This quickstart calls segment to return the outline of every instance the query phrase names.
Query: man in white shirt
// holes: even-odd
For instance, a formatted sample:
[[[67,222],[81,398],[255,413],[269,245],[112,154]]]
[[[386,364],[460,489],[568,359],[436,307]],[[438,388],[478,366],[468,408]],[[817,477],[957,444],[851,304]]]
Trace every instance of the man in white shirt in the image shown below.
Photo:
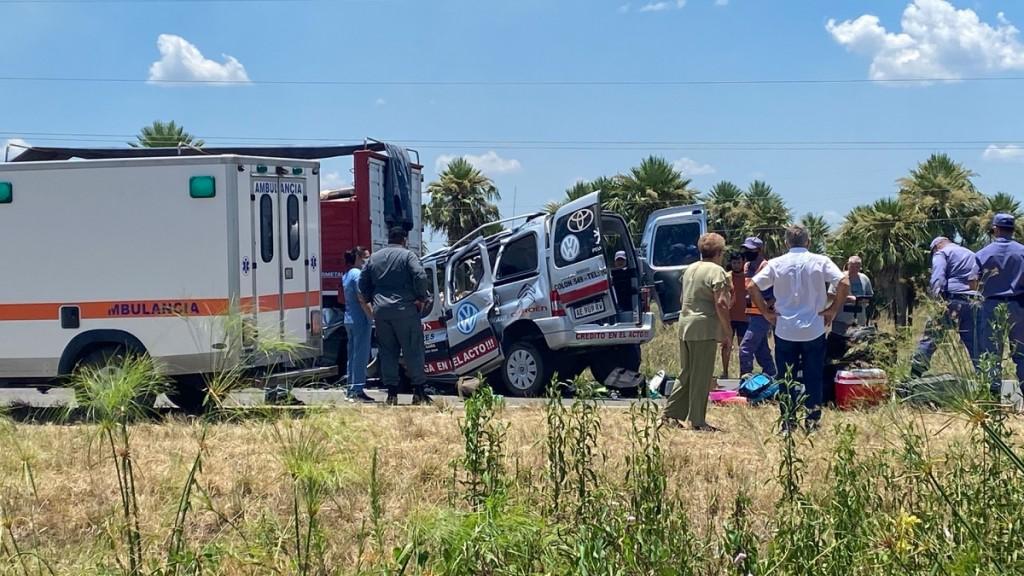
[[[820,409],[823,397],[823,380],[826,346],[826,329],[845,302],[850,290],[849,281],[842,272],[828,257],[808,252],[809,238],[806,228],[794,224],[786,230],[787,254],[771,260],[752,280],[749,292],[754,303],[775,327],[776,361],[780,375],[788,375],[787,380],[798,380],[803,384],[807,419],[806,425],[809,431],[816,428],[821,416]],[[774,289],[775,302],[774,311],[768,308],[761,290]],[[784,429],[788,432],[795,424],[795,415],[784,413]],[[836,283],[836,296],[830,307],[827,302],[828,285]],[[797,387],[788,387],[794,407],[799,397]]]

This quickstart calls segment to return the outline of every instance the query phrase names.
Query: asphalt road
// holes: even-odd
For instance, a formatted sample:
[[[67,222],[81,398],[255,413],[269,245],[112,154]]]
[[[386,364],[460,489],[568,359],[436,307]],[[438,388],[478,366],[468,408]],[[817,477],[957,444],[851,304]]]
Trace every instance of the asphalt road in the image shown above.
[[[25,406],[35,408],[60,408],[73,407],[76,402],[70,389],[56,388],[43,393],[33,388],[0,388],[0,406]],[[334,389],[295,388],[293,392],[295,397],[306,405],[317,406],[353,406],[347,401],[343,390]],[[232,394],[228,405],[247,406],[254,406],[262,404],[264,399],[263,391],[258,389],[245,389]],[[512,407],[542,405],[547,401],[543,398],[526,399],[506,396],[506,405]],[[462,399],[454,395],[433,395],[434,400],[453,406],[462,405]],[[633,400],[627,399],[603,399],[604,406],[627,408]],[[382,403],[387,395],[383,390],[367,390],[369,395]],[[403,394],[399,398],[399,404],[410,405],[412,399],[411,395]],[[168,407],[172,406],[162,395],[157,403],[157,407]],[[571,397],[565,400],[571,402]]]

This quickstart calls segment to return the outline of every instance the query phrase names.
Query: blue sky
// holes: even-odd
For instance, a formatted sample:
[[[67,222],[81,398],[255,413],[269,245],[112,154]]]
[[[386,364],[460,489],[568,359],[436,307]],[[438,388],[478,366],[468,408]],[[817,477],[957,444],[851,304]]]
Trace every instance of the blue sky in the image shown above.
[[[418,149],[432,179],[438,158],[467,154],[496,181],[503,195],[502,212],[535,210],[576,180],[624,171],[652,152],[680,163],[701,190],[724,178],[742,185],[757,177],[769,181],[797,213],[816,211],[837,222],[850,207],[895,192],[894,181],[932,151],[946,151],[979,173],[976,182],[984,192],[1020,193],[1024,161],[1024,80],[972,80],[1024,76],[1024,45],[1016,28],[1024,23],[1024,3],[994,0],[924,0],[824,2],[813,0],[640,0],[438,0],[98,1],[0,0],[6,43],[0,54],[0,77],[107,78],[136,80],[124,83],[0,80],[0,142],[15,138],[40,145],[118,145],[154,119],[175,120],[212,143],[239,143],[249,138],[358,140],[365,136],[398,140]],[[910,78],[957,78],[969,80],[902,84],[882,82],[651,86],[641,82],[662,81],[833,79],[885,81]],[[231,86],[152,84],[148,79],[236,80]],[[521,85],[505,81],[592,81],[626,83],[617,85]],[[395,81],[479,81],[479,85],[381,85]],[[324,167],[334,183],[348,180],[347,165],[333,161]],[[355,85],[263,84],[283,80],[358,81]],[[782,147],[764,142],[808,142]]]

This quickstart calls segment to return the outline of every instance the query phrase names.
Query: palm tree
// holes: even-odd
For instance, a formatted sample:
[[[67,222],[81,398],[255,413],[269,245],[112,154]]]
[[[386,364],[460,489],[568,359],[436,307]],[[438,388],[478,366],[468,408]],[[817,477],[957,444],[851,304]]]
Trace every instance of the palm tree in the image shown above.
[[[149,148],[168,147],[177,147],[181,145],[200,148],[206,144],[203,140],[196,139],[173,121],[168,122],[154,121],[152,125],[143,127],[137,137],[137,141],[128,143],[133,147],[145,147]]]
[[[742,211],[745,194],[743,190],[733,183],[728,181],[721,181],[714,185],[703,198],[708,214],[708,224],[710,230],[723,234],[728,244],[734,248],[742,241],[742,223],[744,219]]]
[[[650,156],[642,161],[640,165],[632,168],[629,173],[615,178],[615,189],[607,193],[603,203],[611,210],[623,216],[626,220],[630,230],[637,234],[642,230],[649,215],[657,209],[678,205],[693,204],[697,201],[698,192],[690,186],[692,181],[686,178],[665,159],[660,157]]]
[[[971,180],[976,174],[953,160],[947,154],[932,154],[928,159],[922,162],[905,177],[898,180],[900,198],[914,205],[926,218],[926,226],[930,236],[942,235],[951,238],[962,237],[971,244],[978,238],[970,238],[971,232],[969,224],[971,218],[977,217],[984,207],[984,199]]]
[[[999,192],[993,195],[984,197],[982,211],[970,220],[968,227],[967,243],[973,248],[979,248],[988,242],[988,234],[993,218],[996,214],[1003,213],[1011,214],[1015,217],[1017,238],[1024,237],[1024,210],[1022,210],[1021,203],[1010,194]]]
[[[808,232],[810,243],[809,249],[815,253],[826,254],[831,236],[831,229],[829,225],[822,216],[812,213],[806,213],[799,222]]]
[[[785,250],[785,230],[791,222],[792,217],[789,209],[780,195],[773,191],[772,187],[763,181],[756,180],[749,185],[743,205],[744,231],[745,235],[758,236],[765,244],[765,253],[770,256],[778,255]]]
[[[464,158],[459,157],[450,161],[435,181],[430,183],[427,190],[430,200],[423,213],[424,222],[433,229],[446,233],[449,245],[453,244],[480,226],[499,219],[499,210],[494,202],[500,200],[500,195],[493,182]]]
[[[564,205],[572,201],[587,195],[596,190],[592,182],[581,180],[576,182],[566,190],[564,200],[551,200],[544,205],[544,211],[550,214],[554,213]]]
[[[883,198],[868,206],[860,206],[852,209],[840,231],[840,236],[846,239],[852,238],[854,246],[859,244],[865,270],[877,280],[876,284],[880,293],[888,298],[892,304],[891,312],[895,321],[900,325],[906,325],[908,320],[908,299],[914,278],[922,273],[926,266],[925,231],[926,216],[919,209],[904,198]]]

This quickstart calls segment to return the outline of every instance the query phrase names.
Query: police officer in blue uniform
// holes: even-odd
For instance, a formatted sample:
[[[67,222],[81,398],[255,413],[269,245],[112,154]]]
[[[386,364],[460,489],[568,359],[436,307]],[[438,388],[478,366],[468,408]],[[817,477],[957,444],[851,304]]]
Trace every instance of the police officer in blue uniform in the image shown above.
[[[1016,375],[1018,382],[1024,381],[1024,246],[1013,239],[1015,222],[1013,215],[1002,213],[994,217],[992,225],[993,241],[976,253],[981,279],[981,295],[985,298],[982,308],[980,331],[982,335],[979,343],[982,353],[993,355],[997,360],[1002,360],[1004,347],[1003,336],[1008,330],[1012,356],[1016,367]],[[995,365],[991,371],[991,392],[998,397],[1001,392],[1001,365]],[[995,325],[997,307],[1006,305],[1008,327]]]

